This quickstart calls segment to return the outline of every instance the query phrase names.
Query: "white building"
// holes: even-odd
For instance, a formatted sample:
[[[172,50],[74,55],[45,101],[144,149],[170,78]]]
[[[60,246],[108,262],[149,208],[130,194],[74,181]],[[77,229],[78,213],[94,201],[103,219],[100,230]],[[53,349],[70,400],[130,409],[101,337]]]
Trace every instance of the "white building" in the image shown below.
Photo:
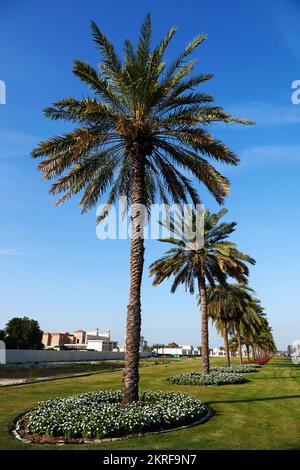
[[[104,333],[100,333],[98,328],[93,331],[86,332],[85,337],[85,342],[80,344],[65,344],[64,347],[68,349],[87,350],[100,351],[109,352],[117,350],[118,342],[116,341],[112,341],[110,335],[111,333],[109,329]]]
[[[226,356],[225,350],[223,349],[218,348],[214,348],[210,351],[210,355],[216,357],[221,357]]]
[[[213,348],[210,352],[210,356],[217,357],[222,357],[226,356],[226,353],[224,348],[216,347],[218,348]],[[242,355],[243,357],[247,357],[247,350],[245,346],[243,344],[242,349]],[[232,354],[231,350],[230,352],[230,356],[236,356],[238,355],[238,351]],[[251,356],[251,353],[250,354]]]
[[[178,347],[172,348],[168,347],[158,348],[154,350],[155,353],[159,355],[180,356],[196,356],[200,355],[200,352],[198,348],[195,348],[191,345],[179,345]]]

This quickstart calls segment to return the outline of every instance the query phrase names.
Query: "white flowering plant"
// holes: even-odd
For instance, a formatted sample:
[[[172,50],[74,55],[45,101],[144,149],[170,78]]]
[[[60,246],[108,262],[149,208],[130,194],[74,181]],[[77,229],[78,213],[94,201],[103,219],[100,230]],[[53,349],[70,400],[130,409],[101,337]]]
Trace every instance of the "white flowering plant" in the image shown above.
[[[207,410],[203,403],[196,398],[181,393],[141,391],[138,402],[128,405],[122,405],[122,390],[100,390],[93,392],[85,393],[64,398],[57,398],[38,403],[38,407],[26,415],[28,421],[27,430],[29,434],[37,434],[47,436],[57,436],[67,438],[91,438],[101,439],[111,437],[117,437],[144,432],[164,430],[190,424],[206,416]]]
[[[259,369],[260,365],[259,367],[252,365],[234,365],[234,366],[227,367],[229,366],[223,367],[213,367],[209,370],[212,372],[231,373],[251,373],[255,372]]]
[[[241,375],[237,373],[225,373],[213,371],[208,374],[195,372],[184,373],[173,376],[167,379],[170,383],[181,385],[217,385],[238,384],[246,383],[246,379]]]

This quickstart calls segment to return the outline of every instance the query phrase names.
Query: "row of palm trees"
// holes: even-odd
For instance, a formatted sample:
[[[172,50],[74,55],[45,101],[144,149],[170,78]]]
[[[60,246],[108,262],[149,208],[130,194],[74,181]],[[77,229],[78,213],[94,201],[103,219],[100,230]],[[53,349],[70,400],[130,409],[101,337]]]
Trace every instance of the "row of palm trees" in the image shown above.
[[[224,348],[228,366],[231,366],[229,340],[229,333],[231,336],[231,341],[235,343],[238,352],[240,363],[243,363],[242,345],[246,347],[248,363],[250,360],[250,348],[251,348],[253,361],[267,356],[275,352],[276,348],[271,329],[259,299],[255,298],[253,290],[246,286],[241,284],[226,284],[209,287],[208,292],[208,309],[209,315],[216,326],[218,333],[222,335],[224,339]]]
[[[209,333],[208,324],[211,317],[223,339],[228,366],[230,365],[229,333],[236,335],[240,360],[242,364],[242,344],[246,345],[249,359],[249,347],[252,346],[252,352],[254,359],[256,352],[260,355],[262,350],[266,354],[275,350],[275,346],[271,331],[259,300],[253,296],[253,290],[247,287],[249,271],[247,264],[256,264],[254,259],[238,250],[236,244],[230,241],[229,236],[235,231],[236,223],[219,222],[221,218],[226,214],[228,210],[224,209],[215,214],[211,214],[208,210],[204,210],[204,237],[202,247],[195,246],[196,240],[196,235],[188,239],[183,235],[194,233],[197,215],[196,211],[190,211],[182,223],[179,217],[176,221],[171,216],[171,224],[162,224],[170,227],[173,236],[160,240],[171,244],[172,248],[160,259],[153,263],[150,268],[150,275],[154,276],[153,284],[158,285],[168,278],[173,277],[171,292],[175,292],[179,285],[183,284],[192,295],[197,288],[201,313],[201,350],[203,373],[209,373]],[[230,278],[236,280],[236,284],[227,283]]]
[[[139,216],[141,203],[151,211],[151,204],[159,200],[166,204],[173,202],[182,205],[190,201],[195,205],[201,203],[197,185],[204,185],[221,205],[231,189],[229,182],[207,159],[236,166],[240,159],[222,142],[213,137],[209,130],[214,122],[252,124],[245,120],[234,118],[220,107],[213,105],[213,97],[197,89],[211,78],[211,74],[192,74],[195,61],[190,55],[206,40],[206,34],[200,34],[188,44],[175,60],[168,65],[164,57],[167,48],[177,29],[172,27],[156,47],[151,48],[151,20],[148,14],[142,25],[136,47],[129,39],[124,42],[124,58],[120,59],[113,45],[93,21],[91,26],[92,34],[100,55],[100,63],[97,69],[79,59],[74,62],[73,73],[90,88],[92,95],[81,99],[69,97],[58,101],[43,111],[47,118],[75,123],[74,130],[41,142],[32,152],[33,158],[43,158],[37,167],[42,173],[43,179],[54,180],[50,190],[51,195],[61,194],[57,206],[81,192],[80,204],[83,214],[94,207],[102,197],[107,196],[107,205],[98,218],[99,223],[107,215],[110,206],[116,202],[119,196],[126,196],[131,206],[132,228],[130,260],[130,291],[127,311],[125,368],[124,373],[124,405],[138,400],[139,366],[139,351],[141,324],[141,289],[144,261],[143,227]],[[254,263],[252,259],[237,250],[236,246],[226,239],[234,229],[235,224],[218,223],[225,211],[212,215],[206,211],[206,243],[203,249],[194,253],[185,251],[180,244],[175,247],[175,251],[153,265],[151,269],[156,283],[162,282],[164,278],[174,274],[174,289],[183,282],[192,293],[196,281],[199,290],[202,316],[203,361],[205,371],[209,372],[207,282],[215,281],[222,286],[230,276],[239,283],[246,283],[248,272],[247,264]]]

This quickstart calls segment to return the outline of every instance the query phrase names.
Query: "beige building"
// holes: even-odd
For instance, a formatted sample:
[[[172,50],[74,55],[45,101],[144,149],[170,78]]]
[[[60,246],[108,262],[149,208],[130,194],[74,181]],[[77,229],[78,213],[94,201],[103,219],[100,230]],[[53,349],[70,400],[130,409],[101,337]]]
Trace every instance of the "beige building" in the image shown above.
[[[116,350],[118,345],[117,341],[112,341],[110,337],[110,330],[104,333],[99,333],[98,328],[94,331],[86,332],[83,330],[78,330],[71,334],[68,332],[44,332],[43,335],[42,340],[45,349],[57,348],[83,350],[105,351],[107,352]]]
[[[44,332],[43,334],[42,341],[43,345],[44,343],[44,348],[62,347],[66,344],[73,344],[75,339],[74,336],[67,332]]]

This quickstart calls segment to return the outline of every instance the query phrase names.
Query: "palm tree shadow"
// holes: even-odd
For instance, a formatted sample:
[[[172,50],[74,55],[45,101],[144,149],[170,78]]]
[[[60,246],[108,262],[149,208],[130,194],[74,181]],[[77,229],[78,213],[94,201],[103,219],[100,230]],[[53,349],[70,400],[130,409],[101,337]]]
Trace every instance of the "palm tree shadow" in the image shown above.
[[[268,397],[260,398],[253,398],[245,399],[239,400],[241,399],[235,400],[217,400],[209,401],[208,403],[209,405],[213,404],[230,403],[243,403],[256,402],[265,401],[280,400],[287,399],[300,398],[300,395],[289,395],[287,396]]]
[[[278,376],[272,377],[255,377],[256,380],[263,380],[261,381],[268,380],[286,380],[299,379],[299,375],[290,375],[292,376],[280,377],[276,377]]]

